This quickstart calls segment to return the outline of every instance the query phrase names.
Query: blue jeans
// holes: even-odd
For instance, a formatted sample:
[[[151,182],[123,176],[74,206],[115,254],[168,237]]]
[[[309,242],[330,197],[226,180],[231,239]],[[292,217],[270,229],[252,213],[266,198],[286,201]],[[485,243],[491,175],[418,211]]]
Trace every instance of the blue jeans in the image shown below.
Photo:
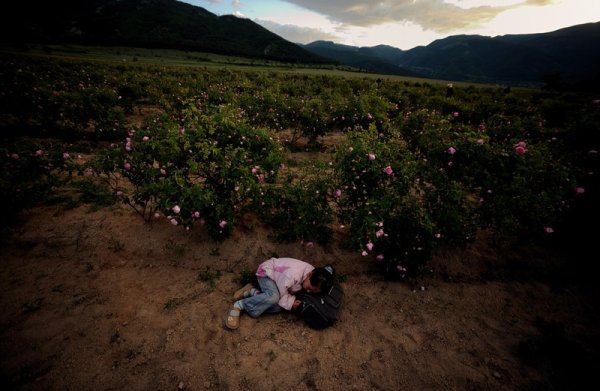
[[[261,292],[253,296],[243,299],[242,302],[245,310],[251,317],[255,318],[264,313],[277,313],[282,311],[283,309],[278,303],[280,298],[280,294],[275,282],[269,278],[265,277],[259,277],[258,280]]]

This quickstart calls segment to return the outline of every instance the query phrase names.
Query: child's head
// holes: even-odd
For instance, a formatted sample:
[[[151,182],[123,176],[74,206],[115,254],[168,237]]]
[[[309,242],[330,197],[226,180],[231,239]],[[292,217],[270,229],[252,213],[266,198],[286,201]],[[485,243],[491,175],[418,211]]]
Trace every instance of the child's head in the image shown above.
[[[334,271],[332,266],[328,265],[324,267],[319,267],[315,268],[312,272],[310,272],[302,284],[303,289],[308,292],[317,293],[328,293],[333,285],[334,281]]]

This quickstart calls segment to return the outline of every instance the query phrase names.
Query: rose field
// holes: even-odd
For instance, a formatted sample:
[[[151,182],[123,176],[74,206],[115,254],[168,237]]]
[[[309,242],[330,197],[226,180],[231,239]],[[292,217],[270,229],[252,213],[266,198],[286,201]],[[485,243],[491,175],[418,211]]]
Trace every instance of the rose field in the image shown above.
[[[161,64],[136,60],[0,53],[0,202],[1,255],[0,380],[5,389],[56,390],[138,389],[291,390],[494,389],[576,389],[599,382],[593,373],[600,357],[596,246],[599,235],[600,96],[597,92],[548,89],[527,89],[454,83],[454,95],[446,96],[446,82],[288,67]],[[290,313],[253,319],[242,315],[240,330],[226,330],[223,323],[233,292],[249,280],[258,263],[272,256],[295,257],[317,265],[333,263],[346,293],[341,320],[331,328],[315,332]]]

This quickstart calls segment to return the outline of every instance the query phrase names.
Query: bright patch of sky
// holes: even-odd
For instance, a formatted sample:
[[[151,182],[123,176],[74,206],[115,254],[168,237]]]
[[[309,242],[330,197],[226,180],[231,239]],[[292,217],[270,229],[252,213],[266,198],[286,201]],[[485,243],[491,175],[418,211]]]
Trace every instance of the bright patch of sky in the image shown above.
[[[353,0],[180,0],[206,9],[218,15],[231,14],[248,18],[290,41],[300,43],[308,43],[318,40],[327,40],[355,46],[372,46],[383,44],[405,49],[428,44],[437,39],[460,34],[477,34],[489,36],[547,32],[578,24],[600,21],[600,0],[385,0],[375,1]]]

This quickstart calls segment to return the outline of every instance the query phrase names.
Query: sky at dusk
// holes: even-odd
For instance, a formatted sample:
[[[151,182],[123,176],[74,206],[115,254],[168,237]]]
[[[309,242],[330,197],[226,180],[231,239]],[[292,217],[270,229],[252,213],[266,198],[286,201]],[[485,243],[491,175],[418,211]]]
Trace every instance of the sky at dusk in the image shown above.
[[[437,39],[460,34],[477,34],[490,36],[547,32],[578,24],[600,21],[600,0],[396,0],[374,1],[346,0],[179,0],[204,8],[217,15],[232,14],[250,19],[286,39],[298,43],[308,43],[317,40],[327,40],[355,46],[372,46],[384,44],[406,50],[421,45],[426,45]]]

